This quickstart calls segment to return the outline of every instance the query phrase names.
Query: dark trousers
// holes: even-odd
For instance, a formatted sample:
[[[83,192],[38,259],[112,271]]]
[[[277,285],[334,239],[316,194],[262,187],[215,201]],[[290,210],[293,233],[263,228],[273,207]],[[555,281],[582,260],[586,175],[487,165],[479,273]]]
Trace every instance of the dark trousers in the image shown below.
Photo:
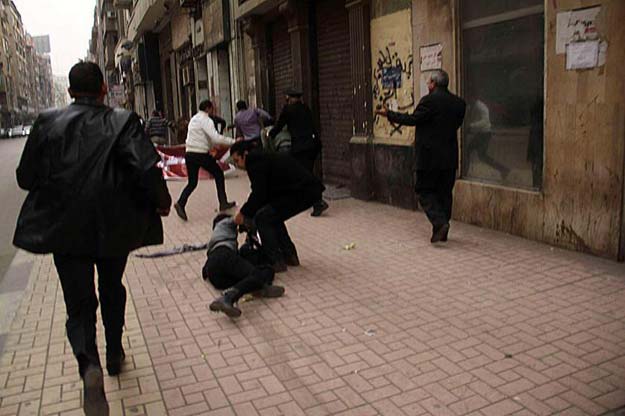
[[[417,171],[416,191],[418,195],[419,201],[429,220],[434,227],[439,227],[449,222],[451,218],[453,199],[452,193],[456,178],[456,169],[447,169],[445,170],[421,170]]]
[[[185,207],[189,197],[198,185],[199,173],[200,168],[206,169],[214,178],[220,205],[225,205],[227,201],[224,176],[223,172],[213,157],[207,153],[197,153],[187,152],[185,155],[185,160],[188,176],[188,184],[183,190],[178,200],[178,204]]]
[[[125,318],[126,290],[122,283],[122,278],[127,262],[127,256],[117,258],[97,259],[88,257],[54,254],[54,262],[57,269],[63,291],[67,314],[66,328],[68,338],[78,362],[80,375],[83,376],[86,369],[89,364],[100,366],[100,361],[96,341],[96,313],[98,306],[98,299],[96,295],[94,279],[94,266],[97,267],[99,298],[106,339],[107,354],[118,354],[122,347],[122,335]]]
[[[274,272],[271,267],[261,266],[255,266],[230,248],[223,246],[217,248],[210,252],[202,271],[203,277],[211,282],[214,287],[220,290],[224,290],[232,287],[238,290],[240,295],[253,292],[261,289],[265,285],[272,284],[274,276]]]
[[[312,150],[303,151],[290,154],[295,159],[311,173],[314,175],[314,164],[319,152],[316,148]],[[314,202],[313,206],[322,205],[322,197],[320,197],[319,200]]]
[[[290,237],[285,224],[286,220],[312,207],[316,202],[321,200],[321,193],[310,194],[302,193],[280,197],[273,200],[268,204],[260,208],[255,215],[254,220],[260,236],[264,252],[273,263],[284,261],[284,257],[297,254],[296,248]]]

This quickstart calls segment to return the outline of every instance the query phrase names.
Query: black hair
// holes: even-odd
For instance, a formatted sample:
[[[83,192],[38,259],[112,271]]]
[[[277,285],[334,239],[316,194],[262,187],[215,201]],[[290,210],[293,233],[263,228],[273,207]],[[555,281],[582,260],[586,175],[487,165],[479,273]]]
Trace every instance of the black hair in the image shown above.
[[[213,108],[213,103],[209,100],[204,100],[200,102],[199,106],[199,110],[201,111],[205,111],[205,112],[209,109]]]
[[[98,95],[101,93],[104,82],[104,77],[102,71],[96,63],[91,62],[81,61],[72,67],[69,73],[69,87],[73,94],[94,95]]]
[[[219,213],[213,220],[213,229],[215,229],[216,225],[223,220],[229,218],[231,218],[231,215],[223,213]]]
[[[255,148],[254,144],[249,141],[239,141],[232,145],[230,149],[231,156],[232,155],[236,154],[242,156],[246,152],[248,152]]]
[[[152,112],[152,116],[160,116],[161,114],[159,110],[153,110]]]
[[[248,106],[247,102],[243,100],[239,100],[236,104],[237,109],[240,110],[245,110],[249,107]]]

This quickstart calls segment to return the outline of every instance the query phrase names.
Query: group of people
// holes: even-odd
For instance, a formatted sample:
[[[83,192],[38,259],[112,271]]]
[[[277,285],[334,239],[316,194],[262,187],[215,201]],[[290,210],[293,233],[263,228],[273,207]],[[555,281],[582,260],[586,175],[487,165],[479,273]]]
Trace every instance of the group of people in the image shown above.
[[[95,63],[81,62],[71,68],[69,93],[75,101],[66,108],[46,111],[39,116],[27,141],[16,173],[19,186],[29,192],[18,219],[14,240],[16,246],[34,253],[52,253],[62,288],[67,312],[66,330],[84,386],[83,408],[87,415],[108,415],[101,364],[96,342],[96,310],[100,301],[106,341],[106,368],[110,376],[120,374],[125,356],[122,341],[125,314],[126,292],[122,280],[129,253],[137,248],[163,243],[162,216],[169,215],[172,200],[158,164],[160,159],[138,116],[130,111],[109,108],[103,104],[107,89],[101,69]],[[329,207],[322,197],[324,186],[314,173],[314,163],[321,146],[310,109],[303,103],[301,91],[290,90],[287,94],[287,103],[268,135],[274,139],[287,130],[292,139],[289,153],[263,151],[259,138],[264,123],[273,123],[268,113],[239,102],[235,122],[239,140],[224,136],[216,130],[213,104],[207,100],[200,104],[198,113],[189,122],[186,143],[188,182],[174,206],[177,213],[184,221],[188,219],[185,208],[188,198],[197,186],[199,168],[205,168],[215,177],[220,213],[215,217],[202,276],[223,293],[208,306],[235,318],[241,314],[236,301],[249,292],[260,297],[280,297],[285,289],[273,284],[275,274],[300,265],[298,253],[285,225],[287,220],[312,207],[314,215],[319,215]],[[433,226],[432,242],[447,241],[458,155],[456,132],[464,118],[465,102],[448,91],[448,75],[443,71],[435,71],[429,82],[430,95],[424,97],[411,116],[379,109],[377,113],[395,123],[417,126],[417,189],[421,204]],[[251,191],[247,200],[233,216],[226,212],[236,204],[227,200],[223,174],[213,155],[217,145],[228,146],[235,166],[246,171],[251,184]],[[237,235],[241,231],[247,232],[246,243],[239,248]],[[94,268],[98,273],[98,297],[94,281]]]

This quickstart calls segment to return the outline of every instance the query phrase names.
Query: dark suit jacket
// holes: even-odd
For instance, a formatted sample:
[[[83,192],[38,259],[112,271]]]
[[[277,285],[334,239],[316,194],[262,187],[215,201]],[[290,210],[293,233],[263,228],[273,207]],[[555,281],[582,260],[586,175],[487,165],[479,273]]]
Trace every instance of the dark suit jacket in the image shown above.
[[[103,258],[127,255],[131,251],[142,246],[163,243],[162,223],[155,209],[169,207],[171,200],[160,169],[156,166],[160,159],[154,147],[146,136],[137,115],[124,110],[114,110],[88,99],[80,99],[63,109],[46,111],[39,116],[28,138],[16,173],[19,186],[29,192],[18,219],[14,240],[16,246],[31,252],[82,255]]]
[[[438,88],[430,94],[422,98],[415,110],[412,114],[404,114],[388,111],[388,120],[393,123],[410,126],[416,126],[415,146],[417,159],[416,164],[416,170],[433,170],[456,169],[458,164],[458,155],[457,132],[463,122],[466,106],[464,100],[451,93],[446,89]]]
[[[281,132],[286,125],[291,136],[291,153],[295,153],[319,149],[320,145],[320,141],[314,126],[313,114],[309,107],[303,103],[299,102],[284,106],[276,123],[269,133],[271,138],[275,138],[277,134]]]
[[[264,205],[279,201],[281,206],[286,202],[285,210],[279,214],[286,214],[289,210],[289,201],[293,199],[295,206],[303,200],[308,200],[312,203],[321,199],[321,195],[325,188],[319,180],[296,160],[288,155],[280,153],[268,153],[257,149],[247,154],[246,161],[246,168],[251,184],[251,192],[246,203],[240,208],[243,215],[249,218],[253,218],[257,211]],[[276,205],[276,209],[282,208]]]

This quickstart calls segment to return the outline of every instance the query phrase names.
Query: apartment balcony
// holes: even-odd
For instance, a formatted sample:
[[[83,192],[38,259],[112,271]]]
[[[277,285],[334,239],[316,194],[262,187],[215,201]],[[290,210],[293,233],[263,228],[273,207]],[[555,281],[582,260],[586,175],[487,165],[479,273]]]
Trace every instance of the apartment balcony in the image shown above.
[[[128,25],[128,39],[134,42],[138,40],[144,33],[152,30],[157,27],[162,20],[167,14],[171,7],[171,0],[139,0],[135,6]]]
[[[104,32],[105,35],[109,33],[116,33],[118,30],[118,22],[117,15],[115,11],[108,11],[105,16],[103,20]]]

